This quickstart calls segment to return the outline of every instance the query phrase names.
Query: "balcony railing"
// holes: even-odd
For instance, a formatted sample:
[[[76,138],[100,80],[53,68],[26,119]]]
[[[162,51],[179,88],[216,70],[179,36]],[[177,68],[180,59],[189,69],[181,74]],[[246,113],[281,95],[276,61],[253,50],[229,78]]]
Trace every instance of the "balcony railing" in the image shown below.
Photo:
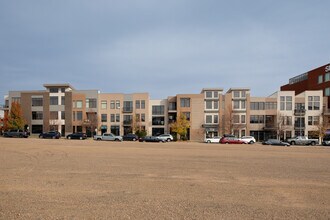
[[[123,113],[132,113],[133,111],[133,107],[123,107]]]
[[[132,120],[124,120],[123,123],[125,125],[131,125],[132,124]]]
[[[297,116],[304,116],[306,112],[306,110],[304,109],[295,109],[294,111],[294,115]]]
[[[305,125],[306,127],[305,123],[296,123],[294,124],[295,130],[305,129]]]

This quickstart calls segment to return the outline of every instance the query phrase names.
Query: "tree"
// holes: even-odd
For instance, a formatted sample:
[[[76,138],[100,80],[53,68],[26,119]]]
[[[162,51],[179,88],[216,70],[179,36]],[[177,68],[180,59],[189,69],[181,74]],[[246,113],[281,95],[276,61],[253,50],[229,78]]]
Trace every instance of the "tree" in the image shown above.
[[[171,128],[173,132],[175,132],[180,135],[180,139],[182,140],[187,139],[187,134],[188,130],[190,127],[190,122],[189,122],[184,114],[180,114],[176,121],[170,124],[170,128]]]
[[[6,124],[7,129],[18,130],[23,130],[26,122],[23,116],[22,109],[21,110],[21,105],[17,102],[13,102],[11,105],[11,107],[10,112],[8,116],[8,120]]]

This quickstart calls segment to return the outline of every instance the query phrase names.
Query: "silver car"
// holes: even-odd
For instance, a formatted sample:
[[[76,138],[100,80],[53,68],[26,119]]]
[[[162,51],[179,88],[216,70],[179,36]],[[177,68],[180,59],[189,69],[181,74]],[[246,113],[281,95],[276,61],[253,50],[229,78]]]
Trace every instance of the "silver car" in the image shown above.
[[[158,136],[157,137],[161,140],[163,140],[168,142],[173,141],[173,136],[170,134],[162,134]]]

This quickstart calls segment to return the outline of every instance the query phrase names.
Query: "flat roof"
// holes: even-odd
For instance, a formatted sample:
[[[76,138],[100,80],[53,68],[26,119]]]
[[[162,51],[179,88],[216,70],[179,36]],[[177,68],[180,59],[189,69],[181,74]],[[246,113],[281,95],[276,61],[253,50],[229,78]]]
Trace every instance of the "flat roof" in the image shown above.
[[[61,84],[43,84],[44,87],[47,88],[53,87],[70,88],[74,90],[74,87],[71,85],[67,83],[62,83],[64,84],[59,83]]]

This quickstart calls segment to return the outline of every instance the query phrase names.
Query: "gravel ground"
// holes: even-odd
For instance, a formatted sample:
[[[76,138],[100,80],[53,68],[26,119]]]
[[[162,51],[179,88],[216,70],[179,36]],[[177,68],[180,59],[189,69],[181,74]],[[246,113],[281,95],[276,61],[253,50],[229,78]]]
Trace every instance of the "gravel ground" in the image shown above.
[[[258,145],[229,145],[194,143],[144,143],[122,142],[102,142],[90,140],[53,140],[0,138],[0,219],[330,219],[330,147],[273,147]]]

